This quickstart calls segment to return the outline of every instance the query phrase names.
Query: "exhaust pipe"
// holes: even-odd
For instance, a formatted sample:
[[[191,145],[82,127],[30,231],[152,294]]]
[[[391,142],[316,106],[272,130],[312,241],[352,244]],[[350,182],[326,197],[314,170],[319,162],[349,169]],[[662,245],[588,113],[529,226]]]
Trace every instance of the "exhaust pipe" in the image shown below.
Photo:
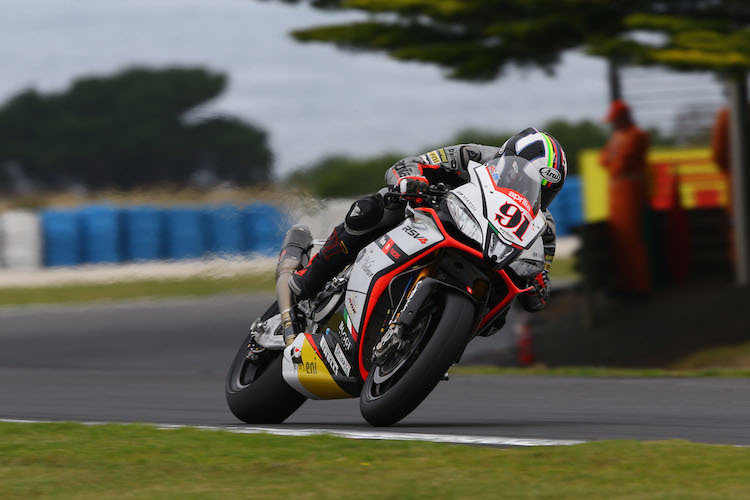
[[[276,284],[276,294],[280,312],[285,343],[289,345],[293,342],[297,335],[291,315],[294,302],[291,290],[288,285],[288,281],[294,272],[303,268],[309,261],[309,251],[312,246],[312,236],[308,227],[304,225],[294,225],[285,235],[275,274]]]

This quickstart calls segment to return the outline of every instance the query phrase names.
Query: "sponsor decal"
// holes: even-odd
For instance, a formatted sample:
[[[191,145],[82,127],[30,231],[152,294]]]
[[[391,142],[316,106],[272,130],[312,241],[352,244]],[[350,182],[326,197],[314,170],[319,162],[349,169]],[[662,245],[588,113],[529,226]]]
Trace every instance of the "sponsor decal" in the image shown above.
[[[355,262],[358,263],[364,258],[368,251],[364,250],[358,253],[356,257]]]
[[[544,167],[540,169],[540,175],[545,179],[553,183],[557,183],[561,181],[562,177],[561,173],[559,171],[549,167]]]
[[[351,350],[352,344],[347,331],[346,330],[344,322],[342,321],[339,326],[339,336],[344,347],[347,351]]]
[[[417,291],[421,285],[423,281],[421,278],[415,285],[408,297],[407,300],[402,309],[402,311],[406,310],[411,300],[416,294]]]
[[[299,365],[301,366],[307,374],[313,375],[318,373],[316,362],[312,361],[314,362],[307,362],[303,364]]]
[[[374,273],[372,270],[372,266],[373,264],[370,252],[366,250],[362,250],[358,255],[356,262],[359,266],[361,270],[365,273],[367,277],[372,277]]]
[[[500,174],[494,164],[487,166],[488,173],[489,173],[495,183],[499,182]]]
[[[440,159],[439,153],[436,151],[432,151],[428,153],[430,161],[434,164],[438,164],[441,162]]]
[[[349,376],[351,371],[351,366],[347,360],[340,345],[336,344],[334,351],[336,359],[340,365],[342,370],[346,376]]]
[[[464,204],[473,212],[478,212],[478,210],[476,206],[468,196],[461,192],[457,192],[455,193]]]
[[[356,314],[357,313],[357,309],[353,299],[350,297],[348,298],[348,303],[352,313]]]
[[[395,262],[403,256],[403,251],[399,248],[391,238],[387,238],[387,241],[383,242],[386,238],[385,237],[380,240],[378,245],[385,254]]]
[[[361,265],[361,268],[364,273],[368,278],[372,278],[374,274],[373,270],[372,269],[372,263],[369,261]]]
[[[407,234],[413,238],[417,240],[422,244],[426,244],[428,240],[421,235],[416,229],[410,226],[402,226],[402,230]]]
[[[350,212],[350,216],[353,217],[359,216],[363,213],[357,201],[354,205]]]
[[[447,160],[445,149],[439,149],[438,151],[440,155],[441,159],[441,162],[446,162]]]
[[[338,375],[339,367],[324,337],[319,340],[319,345],[324,356],[327,362],[330,366],[335,375]]]
[[[517,192],[509,189],[503,190],[503,192],[512,199],[522,206],[522,207],[527,213],[531,214],[532,210],[531,204],[529,202],[524,196]]]

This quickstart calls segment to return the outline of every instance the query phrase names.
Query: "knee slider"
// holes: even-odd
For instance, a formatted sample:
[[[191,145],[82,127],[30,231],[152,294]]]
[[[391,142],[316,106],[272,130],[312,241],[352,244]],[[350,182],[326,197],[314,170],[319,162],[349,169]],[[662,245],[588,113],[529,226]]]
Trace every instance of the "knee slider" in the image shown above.
[[[346,230],[355,233],[366,232],[376,227],[382,219],[384,214],[384,204],[383,197],[379,194],[363,198],[355,202],[351,207],[345,218]]]

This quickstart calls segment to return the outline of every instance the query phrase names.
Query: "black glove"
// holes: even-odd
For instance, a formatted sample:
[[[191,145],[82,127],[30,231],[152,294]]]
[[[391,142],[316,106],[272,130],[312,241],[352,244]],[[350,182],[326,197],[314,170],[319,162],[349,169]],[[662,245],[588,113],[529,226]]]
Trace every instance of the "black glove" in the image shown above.
[[[519,296],[519,302],[526,311],[531,312],[536,312],[544,308],[548,300],[550,293],[551,283],[547,271],[543,271],[536,276],[532,283],[533,289]]]

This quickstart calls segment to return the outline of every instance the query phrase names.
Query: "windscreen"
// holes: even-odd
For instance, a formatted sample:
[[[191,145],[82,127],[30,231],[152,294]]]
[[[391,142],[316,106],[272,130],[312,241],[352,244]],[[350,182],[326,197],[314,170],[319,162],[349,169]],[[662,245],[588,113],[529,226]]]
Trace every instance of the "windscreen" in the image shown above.
[[[538,212],[540,204],[542,179],[539,170],[539,165],[534,161],[530,162],[526,159],[514,156],[502,156],[486,163],[487,168],[498,191],[511,190],[523,196],[528,202],[534,217]]]

